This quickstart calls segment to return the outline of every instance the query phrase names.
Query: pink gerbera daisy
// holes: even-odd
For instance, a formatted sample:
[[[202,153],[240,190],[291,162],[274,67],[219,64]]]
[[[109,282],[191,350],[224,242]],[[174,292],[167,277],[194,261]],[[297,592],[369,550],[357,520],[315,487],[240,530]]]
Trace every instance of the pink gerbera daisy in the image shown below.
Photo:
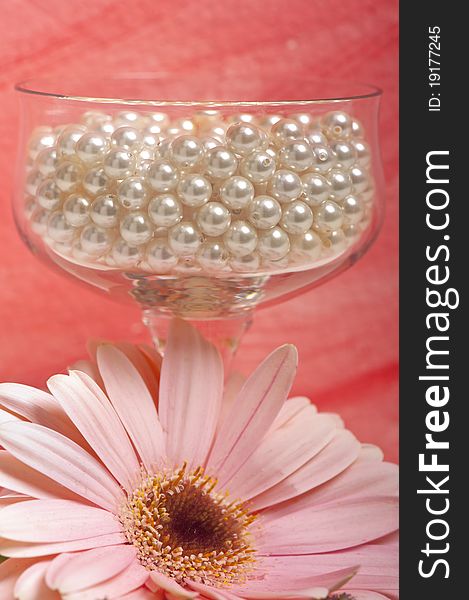
[[[95,363],[83,362],[67,375],[56,375],[48,381],[49,393],[18,384],[0,385],[0,480],[0,554],[9,558],[0,567],[0,598],[27,600],[140,600],[199,598],[219,600],[260,599],[336,599],[374,600],[396,596],[397,467],[384,462],[378,448],[360,444],[336,415],[318,413],[305,397],[286,400],[295,374],[297,356],[293,346],[283,346],[267,357],[245,382],[233,377],[224,388],[222,362],[216,349],[183,321],[173,321],[163,362],[152,349],[123,345],[98,344]]]

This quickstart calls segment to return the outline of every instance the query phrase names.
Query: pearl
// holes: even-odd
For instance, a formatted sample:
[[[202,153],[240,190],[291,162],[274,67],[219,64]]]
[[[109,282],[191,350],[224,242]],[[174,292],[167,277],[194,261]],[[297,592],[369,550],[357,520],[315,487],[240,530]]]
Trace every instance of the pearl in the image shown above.
[[[231,213],[224,205],[218,202],[209,202],[197,212],[197,222],[199,227],[203,233],[209,236],[218,236],[224,234],[230,225],[231,221]]]
[[[65,201],[63,207],[63,212],[66,219],[71,226],[80,227],[87,225],[90,219],[89,214],[90,202],[86,197],[80,194],[71,194]]]
[[[202,236],[198,228],[192,223],[188,221],[183,221],[170,229],[168,237],[170,246],[174,253],[179,256],[194,255],[202,243]]]
[[[315,121],[314,117],[309,113],[294,113],[289,115],[288,114],[288,118],[296,121],[305,128],[311,126]]]
[[[215,241],[205,241],[197,252],[197,261],[202,267],[208,270],[221,270],[225,268],[227,264],[229,256],[224,246],[221,242],[213,240]]]
[[[171,149],[172,138],[168,137],[160,141],[155,150],[155,157],[163,158],[169,160],[171,157],[170,151]]]
[[[206,136],[201,138],[201,142],[205,152],[206,152],[220,145],[220,140],[210,136]]]
[[[123,268],[127,268],[134,267],[141,261],[143,253],[140,247],[132,246],[122,239],[118,239],[114,244],[111,251],[112,258],[117,266]]]
[[[177,137],[172,141],[170,151],[170,158],[178,167],[193,167],[200,161],[204,154],[203,146],[198,138],[188,135],[182,135]]]
[[[316,213],[316,222],[319,227],[327,231],[339,229],[343,223],[344,218],[341,207],[333,201],[326,201],[321,206]]]
[[[102,167],[96,167],[87,171],[83,179],[82,184],[85,190],[91,195],[96,195],[104,193],[108,188],[110,184],[110,180]]]
[[[364,208],[361,201],[357,196],[350,195],[345,197],[341,204],[345,218],[346,218],[347,222],[354,224],[359,223],[362,219],[364,215]]]
[[[346,239],[349,243],[353,243],[359,238],[361,233],[361,229],[359,224],[347,223],[342,229],[343,232]]]
[[[141,177],[135,176],[133,177],[128,177],[120,182],[117,189],[117,196],[120,203],[123,207],[132,210],[137,210],[142,208],[146,204],[148,193],[145,184],[145,179]]]
[[[47,230],[48,235],[55,241],[60,242],[69,242],[74,238],[76,230],[70,224],[66,219],[64,215],[61,211],[56,211],[49,216]]]
[[[151,239],[153,232],[151,223],[146,215],[142,213],[137,212],[131,213],[124,217],[120,224],[120,231],[122,238],[131,245],[138,246],[146,243]]]
[[[351,141],[355,149],[357,156],[357,162],[360,166],[365,167],[369,165],[371,161],[371,152],[368,143],[363,140],[357,139]]]
[[[305,232],[310,229],[313,223],[313,214],[311,210],[304,202],[297,200],[287,205],[284,209],[280,223],[282,228],[290,234],[297,235]]]
[[[135,150],[139,147],[142,142],[142,133],[134,127],[128,126],[118,127],[112,134],[111,137],[111,142],[113,145],[130,151]]]
[[[271,129],[271,133],[276,144],[283,145],[288,142],[304,138],[304,131],[302,125],[295,120],[291,119],[282,119],[274,124]]]
[[[363,126],[360,121],[356,120],[358,119],[354,119],[352,120],[351,129],[351,133],[353,137],[362,137],[364,132]]]
[[[224,182],[220,189],[220,197],[223,203],[231,209],[234,210],[240,210],[244,208],[253,200],[255,192],[253,184],[246,178],[239,176],[232,176]]]
[[[272,197],[265,195],[260,195],[253,200],[249,207],[248,219],[257,229],[270,229],[279,223],[282,215],[282,210],[280,204]]]
[[[151,157],[154,158],[155,152],[163,138],[159,135],[147,134],[143,136],[141,145],[135,145],[137,155],[143,158],[150,158],[149,154],[151,153]],[[142,156],[146,153],[149,156]]]
[[[292,256],[311,261],[317,260],[320,256],[322,251],[322,241],[318,234],[311,230],[297,236],[292,239]]]
[[[198,174],[190,174],[183,178],[178,185],[177,192],[183,203],[188,206],[193,207],[199,207],[206,203],[210,199],[212,192],[212,186],[209,180],[203,176]]]
[[[133,174],[136,164],[136,159],[134,155],[127,150],[119,148],[111,149],[104,157],[103,166],[106,175],[114,179],[123,179]]]
[[[247,157],[242,160],[241,165],[241,171],[243,175],[255,183],[262,183],[268,181],[275,171],[276,165],[275,160],[268,153],[263,150],[256,150]]]
[[[356,152],[354,147],[351,143],[341,140],[337,140],[331,144],[331,149],[335,158],[337,162],[337,166],[340,166],[344,168],[347,168],[354,164],[356,157]]]
[[[172,195],[168,194],[164,194],[154,197],[150,202],[148,208],[148,213],[152,222],[159,227],[172,227],[181,221],[183,217],[183,209],[180,202]]]
[[[166,114],[162,112],[154,112],[149,115],[152,124],[158,125],[162,130],[166,128],[170,125],[170,120],[167,114]]]
[[[29,156],[34,160],[42,150],[46,148],[51,147],[55,144],[56,138],[54,133],[51,128],[47,127],[42,127],[36,129],[31,136],[28,146],[29,150]]]
[[[328,171],[333,167],[335,162],[334,157],[331,150],[328,146],[320,144],[312,146],[313,155],[313,159],[312,166],[315,171],[324,173]]]
[[[113,239],[113,232],[110,230],[100,228],[93,224],[89,224],[83,229],[80,236],[81,249],[86,253],[92,256],[99,257],[106,253],[111,247]]]
[[[146,255],[146,261],[153,271],[158,274],[162,274],[167,272],[177,265],[178,262],[178,258],[169,246],[165,238],[156,238],[147,246]]]
[[[238,160],[234,154],[223,146],[217,146],[207,151],[206,156],[206,170],[209,175],[215,178],[220,178],[231,177],[236,171],[238,164]]]
[[[229,149],[236,154],[243,156],[247,156],[251,152],[261,146],[263,141],[262,133],[256,126],[242,122],[231,125],[226,132],[226,139]]]
[[[281,164],[285,167],[293,171],[300,172],[307,170],[313,164],[313,153],[308,143],[301,141],[294,141],[286,144],[280,151],[279,156]]]
[[[302,182],[298,174],[281,168],[280,170],[276,171],[270,182],[270,189],[271,195],[281,203],[287,203],[292,201],[299,197],[303,190]]]
[[[37,156],[35,162],[35,164],[39,172],[44,176],[48,176],[53,174],[58,163],[57,151],[55,147],[49,147],[41,150]]]
[[[232,269],[238,272],[254,272],[258,270],[260,265],[260,256],[256,253],[231,258],[230,265]]]
[[[349,174],[345,171],[338,169],[332,169],[328,174],[328,180],[330,184],[331,188],[331,193],[335,200],[340,200],[344,198],[351,192],[352,183]]]
[[[349,171],[350,178],[352,183],[353,189],[355,193],[360,193],[365,191],[368,187],[369,181],[367,173],[365,169],[355,164]]]
[[[55,181],[60,189],[65,192],[71,191],[78,186],[81,181],[83,173],[82,167],[72,161],[63,161],[55,171]]]
[[[175,188],[177,184],[179,176],[178,172],[169,161],[162,159],[154,161],[148,169],[147,176],[148,181],[153,190],[160,192],[168,192]]]
[[[47,225],[50,212],[41,207],[37,207],[33,212],[30,219],[32,231],[38,235],[42,236],[46,234],[47,230]]]
[[[322,126],[327,132],[329,136],[337,138],[350,136],[352,129],[352,120],[350,116],[344,112],[340,111],[333,111],[323,116],[320,121]]]
[[[270,260],[279,260],[286,256],[290,249],[290,241],[287,233],[278,227],[274,227],[274,228],[260,234],[258,246],[258,250],[261,256]]]
[[[326,242],[328,249],[331,254],[336,255],[342,252],[346,249],[347,245],[347,240],[342,230],[338,229],[328,233],[326,237]]]
[[[319,145],[327,146],[328,142],[327,136],[323,133],[321,129],[316,127],[311,127],[307,133],[306,138],[310,144],[314,145],[318,144]]]
[[[239,122],[248,123],[254,123],[255,119],[254,115],[247,113],[238,113],[240,114],[236,114],[230,115],[226,120],[230,123],[235,123]]]
[[[134,125],[138,124],[141,119],[142,118],[140,114],[134,111],[121,111],[115,115],[115,123],[118,125]]]
[[[196,126],[194,122],[190,119],[186,118],[176,119],[172,124],[172,129],[186,133],[194,133],[196,130]]]
[[[326,178],[318,173],[307,173],[302,176],[302,183],[303,189],[302,200],[311,207],[319,207],[324,201],[328,199],[331,193],[331,188],[329,183]]]
[[[257,235],[255,230],[249,223],[239,220],[232,223],[224,236],[224,241],[230,252],[236,256],[243,256],[252,253],[255,249],[257,245]]]
[[[63,130],[58,137],[57,142],[57,152],[59,156],[70,156],[75,154],[75,149],[76,143],[82,136],[86,132],[86,128],[81,125],[70,125]]]
[[[38,189],[44,180],[43,176],[37,169],[33,169],[27,176],[25,183],[25,188],[28,193],[32,195],[35,195]]]
[[[56,182],[52,179],[47,179],[38,187],[36,197],[37,201],[41,207],[47,210],[55,210],[59,205],[61,201],[62,196],[61,191]]]
[[[106,194],[97,197],[93,202],[91,206],[90,215],[94,223],[100,227],[107,228],[115,227],[118,223],[118,216],[119,210],[117,197],[111,194]]]
[[[281,115],[273,114],[269,114],[267,115],[263,115],[262,117],[258,118],[258,122],[259,126],[266,130],[270,130],[272,126],[279,122],[279,121],[283,119]]]
[[[76,143],[75,149],[78,156],[83,162],[91,164],[101,160],[109,149],[109,141],[104,135],[94,132],[84,133]]]
[[[108,123],[112,121],[111,116],[99,111],[86,111],[82,116],[81,120],[86,127],[93,128],[101,126],[104,123]]]

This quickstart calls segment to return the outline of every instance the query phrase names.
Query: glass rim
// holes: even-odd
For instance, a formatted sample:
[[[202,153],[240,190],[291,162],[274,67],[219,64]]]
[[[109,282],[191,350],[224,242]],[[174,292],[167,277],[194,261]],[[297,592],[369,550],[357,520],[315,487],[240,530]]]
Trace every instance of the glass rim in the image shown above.
[[[307,81],[325,85],[335,84],[345,87],[360,87],[360,91],[356,93],[347,93],[343,95],[327,94],[319,97],[296,100],[287,98],[279,100],[208,100],[146,99],[119,97],[105,94],[101,95],[73,94],[51,90],[67,84],[67,79],[41,78],[34,78],[21,81],[15,84],[14,89],[18,92],[35,96],[53,98],[59,100],[107,104],[140,106],[175,107],[214,107],[225,108],[250,107],[265,108],[271,106],[313,106],[318,104],[348,102],[373,98],[381,96],[383,92],[381,88],[371,84],[354,81],[340,81],[329,79],[308,79]],[[88,79],[84,82],[91,85],[95,81],[99,85],[112,82],[154,82],[168,76],[163,73],[147,73],[141,74],[134,73],[121,76]],[[76,85],[76,80],[69,80],[72,85]],[[52,85],[51,89],[47,89],[47,84]]]

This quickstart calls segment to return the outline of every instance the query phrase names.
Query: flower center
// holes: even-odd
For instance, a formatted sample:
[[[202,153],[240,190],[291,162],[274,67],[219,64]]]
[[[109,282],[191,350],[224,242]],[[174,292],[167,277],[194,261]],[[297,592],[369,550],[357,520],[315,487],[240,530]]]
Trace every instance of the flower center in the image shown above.
[[[215,491],[217,480],[206,475],[200,467],[189,473],[184,465],[180,470],[151,475],[144,472],[140,483],[129,496],[120,513],[120,517],[128,541],[136,546],[140,562],[150,570],[157,570],[181,583],[187,578],[203,583],[218,586],[244,582],[252,570],[255,559],[255,551],[252,546],[252,537],[249,528],[256,516],[248,513],[244,503],[230,500],[228,495]]]

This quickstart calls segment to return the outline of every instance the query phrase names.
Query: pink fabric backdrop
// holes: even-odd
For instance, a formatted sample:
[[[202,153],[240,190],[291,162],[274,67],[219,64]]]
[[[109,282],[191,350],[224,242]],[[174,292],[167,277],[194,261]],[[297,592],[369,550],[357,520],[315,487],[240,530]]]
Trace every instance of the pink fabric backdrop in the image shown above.
[[[17,131],[16,99],[11,87],[16,80],[43,75],[82,74],[93,70],[150,71],[170,71],[183,76],[194,70],[230,69],[234,76],[242,76],[245,66],[261,68],[279,79],[294,65],[308,75],[367,81],[385,90],[381,119],[382,146],[388,195],[387,218],[378,242],[360,263],[328,284],[284,304],[258,313],[255,325],[245,339],[237,363],[245,371],[278,344],[288,341],[299,346],[300,368],[294,391],[312,397],[322,410],[340,411],[349,426],[362,440],[382,445],[388,458],[397,459],[397,260],[397,65],[398,13],[397,0],[272,0],[263,3],[257,0],[178,0],[133,0],[129,2],[114,0],[11,0],[2,3],[0,18],[0,236],[2,252],[0,263],[0,379],[42,385],[47,376],[83,355],[86,340],[91,337],[138,340],[147,336],[136,310],[128,310],[47,269],[28,253],[16,233],[9,206]]]

